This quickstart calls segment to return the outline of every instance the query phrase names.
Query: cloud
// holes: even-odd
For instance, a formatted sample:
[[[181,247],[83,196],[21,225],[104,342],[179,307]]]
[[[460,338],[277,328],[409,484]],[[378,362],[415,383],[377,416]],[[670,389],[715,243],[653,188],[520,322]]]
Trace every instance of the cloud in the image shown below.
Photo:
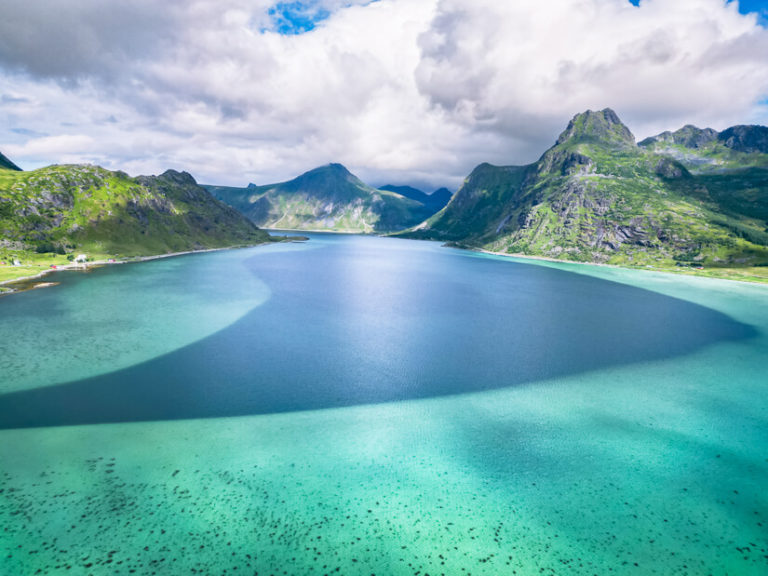
[[[3,4],[3,17],[0,21],[0,63],[8,69],[25,71],[34,76],[73,80],[93,75],[106,78],[120,75],[131,63],[150,57],[159,45],[158,39],[163,32],[173,32],[173,10],[164,3],[157,4],[144,0],[105,3],[93,0],[30,2],[10,0]]]
[[[54,162],[90,161],[136,173],[159,172],[169,167],[187,169],[205,182],[239,184],[287,179],[316,165],[338,160],[373,184],[414,182],[456,186],[478,162],[517,163],[533,161],[549,146],[573,114],[588,108],[613,107],[639,137],[691,123],[721,128],[738,122],[766,122],[768,33],[756,20],[720,0],[643,0],[637,8],[625,0],[566,0],[498,2],[491,0],[317,0],[307,3],[238,0],[105,3],[95,0],[6,1],[0,28],[0,149],[26,167]],[[281,34],[275,13],[309,17],[312,27],[300,34]]]
[[[720,124],[738,120],[768,90],[768,70],[761,64],[768,55],[768,33],[755,25],[755,18],[740,16],[735,8],[716,0],[645,0],[638,9],[628,3],[597,0],[550,0],[544,13],[535,0],[521,0],[511,3],[476,0],[470,7],[464,1],[442,0],[431,28],[420,37],[423,56],[417,71],[418,86],[434,103],[468,125],[517,134],[531,141],[541,125],[550,126],[572,113],[589,108],[614,107],[642,133],[661,120],[665,125],[695,121]]]

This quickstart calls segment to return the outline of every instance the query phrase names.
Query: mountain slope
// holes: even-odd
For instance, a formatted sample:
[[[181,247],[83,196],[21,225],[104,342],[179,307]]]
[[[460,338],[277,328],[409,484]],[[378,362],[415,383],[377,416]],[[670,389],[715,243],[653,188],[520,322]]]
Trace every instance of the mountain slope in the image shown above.
[[[21,168],[20,168],[3,154],[0,151],[0,169],[6,169],[18,171],[21,171]]]
[[[190,250],[256,243],[268,240],[269,236],[236,211],[213,198],[186,173],[167,171],[163,175],[132,178],[121,172],[112,172],[96,166],[71,165],[49,167],[27,172],[0,170],[0,257],[6,260],[34,253],[59,253],[85,252],[90,255],[131,256],[150,255]]]
[[[611,109],[596,112],[590,111],[575,116],[558,140],[536,163],[523,167],[481,165],[475,169],[446,207],[407,236],[445,240],[463,245],[504,252],[545,256],[572,260],[642,265],[654,263],[667,264],[747,265],[768,264],[768,180],[766,156],[759,151],[762,142],[760,133],[731,135],[689,127],[635,144],[632,134]]]
[[[760,126],[735,126],[718,133],[710,128],[700,129],[689,125],[673,133],[667,132],[640,142],[640,146],[651,152],[670,156],[682,164],[694,177],[689,183],[687,194],[716,202],[720,211],[738,217],[755,218],[768,222],[768,139],[768,128]]]
[[[448,188],[442,187],[433,192],[430,197],[436,205],[440,205],[440,209],[445,206],[449,202],[453,195],[453,193]]]
[[[385,185],[378,188],[382,190],[393,192],[416,201],[430,208],[435,213],[444,207],[451,198],[452,194],[447,188],[440,188],[436,190],[430,195],[416,188],[409,186]]]
[[[307,172],[287,182],[261,186],[250,185],[246,188],[239,188],[208,185],[206,189],[219,199],[240,211],[258,225],[269,228],[316,230],[331,230],[349,232],[387,232],[407,228],[421,222],[436,211],[422,203],[387,190],[379,190],[369,187],[340,164],[330,164]]]

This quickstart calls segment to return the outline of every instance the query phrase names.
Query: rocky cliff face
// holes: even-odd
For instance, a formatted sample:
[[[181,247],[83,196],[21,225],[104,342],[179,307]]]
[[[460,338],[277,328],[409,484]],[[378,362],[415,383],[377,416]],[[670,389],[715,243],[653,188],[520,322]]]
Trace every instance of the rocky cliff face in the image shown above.
[[[447,206],[424,224],[408,234],[415,237],[440,239],[496,251],[537,255],[581,261],[643,264],[660,263],[755,264],[768,263],[768,235],[765,231],[768,215],[768,173],[763,179],[760,175],[730,172],[732,165],[754,165],[768,166],[766,160],[734,152],[735,148],[759,149],[760,131],[741,137],[738,130],[725,141],[716,132],[688,126],[675,133],[666,133],[637,145],[632,134],[611,109],[595,112],[589,111],[574,117],[555,143],[536,163],[524,167],[478,165]],[[718,175],[701,174],[698,167],[720,161]],[[713,146],[726,150],[727,161],[713,159],[718,154],[706,152]],[[671,149],[679,152],[674,155],[664,152]]]
[[[726,129],[718,135],[718,140],[722,142],[725,146],[738,152],[753,153],[768,153],[768,127],[760,126],[750,126],[740,125]]]

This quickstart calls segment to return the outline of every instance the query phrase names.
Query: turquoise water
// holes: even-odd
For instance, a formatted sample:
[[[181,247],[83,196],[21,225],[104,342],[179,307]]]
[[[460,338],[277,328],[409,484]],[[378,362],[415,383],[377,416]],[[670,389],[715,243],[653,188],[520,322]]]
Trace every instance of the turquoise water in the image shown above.
[[[61,286],[0,298],[0,574],[214,573],[219,574],[540,574],[765,574],[767,569],[768,403],[764,370],[768,349],[768,289],[761,286],[585,266],[523,262],[441,248],[435,244],[373,238],[315,235],[309,243],[205,254],[59,276]]]
[[[65,289],[42,289],[5,298],[0,305],[0,393],[64,383],[125,368],[166,354],[202,339],[228,326],[269,298],[269,288],[243,266],[242,255],[236,252],[219,252],[185,257],[170,258],[129,265],[106,267],[87,274],[80,272],[61,272],[47,278],[64,283]]]

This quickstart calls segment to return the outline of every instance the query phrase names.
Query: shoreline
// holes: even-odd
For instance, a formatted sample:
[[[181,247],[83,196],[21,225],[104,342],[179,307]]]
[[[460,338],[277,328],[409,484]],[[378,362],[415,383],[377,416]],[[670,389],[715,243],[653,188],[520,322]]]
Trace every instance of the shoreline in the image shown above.
[[[330,230],[307,230],[270,228],[264,230],[278,232],[303,232],[325,234],[376,236],[383,238],[393,238],[413,240],[439,242],[445,247],[503,257],[549,262],[559,264],[568,264],[594,266],[622,270],[644,271],[710,279],[726,280],[736,282],[743,282],[755,285],[768,285],[768,274],[763,278],[757,275],[750,278],[740,277],[736,274],[718,273],[718,268],[706,268],[707,273],[702,273],[686,267],[662,267],[653,265],[639,266],[634,267],[614,264],[595,262],[586,262],[558,259],[553,257],[530,255],[519,253],[513,253],[497,252],[470,246],[456,246],[443,241],[417,238],[402,238],[396,235],[359,232],[353,232]],[[720,270],[739,270],[739,268],[724,268]]]
[[[38,274],[0,281],[0,296],[23,292],[33,289],[56,285],[56,282],[46,282],[44,286],[34,283],[35,280],[43,278],[50,274],[61,271],[81,271],[86,272],[91,269],[105,266],[129,264],[187,255],[260,246],[273,243],[271,242],[262,242],[257,244],[232,246],[216,248],[210,248],[144,256],[138,256],[127,259],[110,261],[106,260],[98,260],[81,264],[72,263],[42,270]],[[29,282],[30,286],[17,289],[12,286],[16,284],[23,284]]]
[[[58,285],[57,281],[37,284],[33,282],[57,271],[87,271],[92,268],[120,264],[129,264],[187,255],[260,246],[274,243],[274,240],[250,245],[242,245],[175,252],[171,253],[132,257],[128,259],[111,261],[107,260],[98,260],[84,264],[71,263],[55,268],[45,269],[36,274],[8,280],[0,281],[0,297],[39,288]],[[700,274],[695,271],[654,266],[648,267],[631,267],[605,263],[591,262],[580,262],[526,254],[497,252],[480,248],[452,246],[443,242],[443,246],[467,251],[513,259],[528,260],[564,264],[593,266],[621,270],[646,271],[710,279],[725,280],[760,285],[768,285],[768,277],[761,279],[731,277],[725,274]],[[357,235],[387,237],[363,232],[342,232],[330,230],[304,230],[271,228],[267,232],[304,232],[324,234]],[[12,285],[28,283],[31,285],[15,289]],[[292,241],[289,237],[285,237],[282,241]],[[717,270],[709,267],[708,271]]]
[[[523,260],[532,260],[548,262],[559,264],[582,265],[609,268],[619,270],[627,270],[643,272],[653,272],[707,279],[725,280],[736,282],[742,282],[757,285],[768,285],[768,276],[764,279],[752,279],[732,277],[726,275],[712,274],[701,274],[689,269],[682,268],[680,269],[654,266],[632,267],[606,263],[592,262],[582,262],[558,259],[550,257],[513,253],[498,252],[472,247],[461,248],[453,246],[448,246],[467,251],[509,258],[515,258]],[[705,270],[711,271],[717,270],[717,268],[709,268]],[[727,271],[733,268],[726,268]]]

